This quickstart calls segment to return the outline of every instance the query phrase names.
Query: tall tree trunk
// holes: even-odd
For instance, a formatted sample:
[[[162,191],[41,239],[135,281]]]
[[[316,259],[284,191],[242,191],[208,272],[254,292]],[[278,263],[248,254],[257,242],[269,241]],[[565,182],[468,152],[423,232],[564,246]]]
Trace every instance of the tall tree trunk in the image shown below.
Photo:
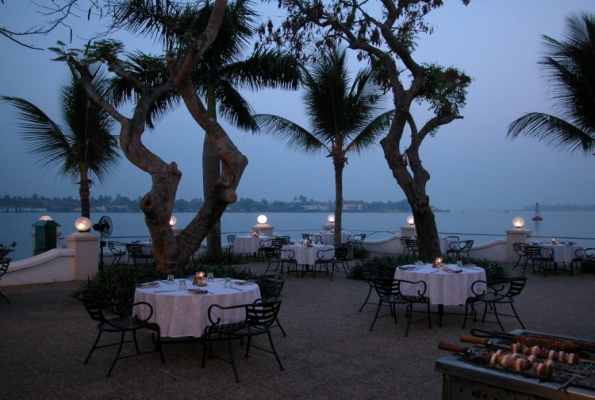
[[[333,160],[335,175],[335,230],[333,240],[335,245],[341,244],[342,224],[342,217],[343,201],[342,192],[343,194],[342,175],[345,164],[345,160],[343,156],[335,156]]]
[[[79,187],[79,193],[81,209],[81,216],[85,217],[90,219],[90,186],[88,178],[88,169],[86,163],[82,163],[81,167]]]
[[[215,184],[220,179],[221,167],[220,158],[218,154],[217,149],[213,143],[209,139],[205,133],[202,158],[203,176],[203,192],[205,200],[210,196]],[[219,258],[222,252],[221,237],[221,224],[219,219],[214,224],[207,237],[207,253],[213,257]],[[207,109],[209,114],[216,122],[217,118],[215,90],[215,86],[210,82],[207,89]]]
[[[418,151],[419,142],[413,139],[412,143],[405,153],[401,153],[399,145],[409,113],[401,111],[396,111],[395,118],[387,136],[381,142],[387,162],[397,182],[404,192],[413,214],[417,233],[420,256],[423,260],[429,261],[440,255],[440,247],[434,213],[431,211],[429,197],[426,193],[426,184],[430,176],[423,166]],[[408,166],[413,174],[408,171]]]

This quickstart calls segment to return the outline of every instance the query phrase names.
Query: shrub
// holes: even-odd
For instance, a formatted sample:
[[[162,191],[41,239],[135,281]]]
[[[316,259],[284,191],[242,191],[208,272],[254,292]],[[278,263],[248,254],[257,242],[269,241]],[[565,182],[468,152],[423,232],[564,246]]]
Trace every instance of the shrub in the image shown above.
[[[6,246],[2,243],[0,243],[0,260],[6,258],[10,253],[14,251],[16,246],[16,242],[14,242],[7,246]]]

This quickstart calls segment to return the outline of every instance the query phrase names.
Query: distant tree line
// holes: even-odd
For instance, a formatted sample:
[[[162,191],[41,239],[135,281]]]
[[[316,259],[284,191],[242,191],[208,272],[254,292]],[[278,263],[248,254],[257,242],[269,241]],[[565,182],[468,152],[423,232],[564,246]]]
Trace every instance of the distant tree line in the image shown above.
[[[320,202],[301,195],[288,202],[276,200],[272,201],[241,198],[236,202],[228,206],[227,212],[334,212],[334,201]],[[60,212],[75,212],[80,210],[80,200],[71,196],[61,198],[57,197],[49,198],[34,193],[31,197],[26,197],[5,195],[0,198],[0,212],[33,212],[37,211]],[[91,198],[91,211],[96,212],[141,212],[140,207],[141,196],[134,199],[117,194],[115,197],[102,195]],[[358,207],[344,208],[345,212],[410,212],[410,207],[406,200],[394,202],[390,201],[385,202],[375,201],[371,202],[357,201],[348,202]],[[203,204],[203,199],[193,199],[189,200],[179,199],[175,201],[174,212],[196,212]],[[438,209],[434,211],[446,211]]]

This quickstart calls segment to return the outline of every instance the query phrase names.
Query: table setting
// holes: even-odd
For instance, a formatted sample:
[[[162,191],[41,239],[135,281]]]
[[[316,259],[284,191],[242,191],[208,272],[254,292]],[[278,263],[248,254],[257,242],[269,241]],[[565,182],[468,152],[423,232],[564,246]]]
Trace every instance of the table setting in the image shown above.
[[[226,278],[194,279],[198,277],[190,277],[161,281],[155,281],[138,284],[135,291],[134,302],[147,302],[153,307],[154,311],[153,315],[149,321],[157,323],[160,327],[162,336],[174,338],[185,337],[201,337],[205,327],[209,324],[207,314],[210,305],[217,304],[224,307],[252,303],[261,297],[259,286],[255,281]],[[225,315],[223,322],[234,322],[233,320],[240,320],[245,316],[241,315]],[[139,308],[132,311],[140,318],[145,318],[145,308]]]

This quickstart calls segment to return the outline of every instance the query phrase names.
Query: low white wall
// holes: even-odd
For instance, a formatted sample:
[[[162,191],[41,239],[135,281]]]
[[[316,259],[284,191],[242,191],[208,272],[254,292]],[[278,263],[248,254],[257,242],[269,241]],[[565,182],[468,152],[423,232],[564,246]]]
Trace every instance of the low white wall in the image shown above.
[[[509,252],[507,240],[495,240],[474,246],[469,253],[470,257],[478,259],[486,259],[499,262],[507,262],[507,255]],[[392,254],[396,255],[403,254],[404,250],[400,240],[400,236],[395,235],[384,239],[376,241],[365,241],[362,246],[373,255],[383,255]]]
[[[0,286],[8,286],[83,280],[97,271],[98,265],[98,245],[99,237],[88,233],[75,233],[67,237],[67,249],[60,248],[52,249],[41,254],[25,259],[11,262],[7,271],[0,281]]]

